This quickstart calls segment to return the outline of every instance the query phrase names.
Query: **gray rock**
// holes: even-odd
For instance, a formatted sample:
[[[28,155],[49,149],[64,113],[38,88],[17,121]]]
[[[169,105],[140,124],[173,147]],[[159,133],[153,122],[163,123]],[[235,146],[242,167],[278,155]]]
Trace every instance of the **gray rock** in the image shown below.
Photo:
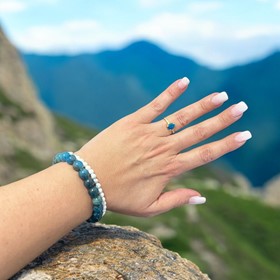
[[[53,154],[58,150],[59,142],[55,129],[55,124],[52,115],[38,99],[36,90],[26,70],[19,53],[13,45],[9,42],[0,26],[0,136],[0,180],[1,184],[20,178],[25,176],[24,170],[20,170],[17,165],[5,164],[4,159],[11,159],[15,158],[16,150],[26,151],[27,153],[40,160],[50,160]]]
[[[163,248],[159,240],[152,235],[143,232],[131,227],[127,227],[111,226],[98,224],[94,225],[86,223],[71,232],[47,251],[14,276],[11,280],[52,279],[91,279],[106,280],[110,279],[131,280],[144,279],[167,280],[171,279],[180,280],[209,280],[208,276],[204,274],[191,262],[175,253]]]

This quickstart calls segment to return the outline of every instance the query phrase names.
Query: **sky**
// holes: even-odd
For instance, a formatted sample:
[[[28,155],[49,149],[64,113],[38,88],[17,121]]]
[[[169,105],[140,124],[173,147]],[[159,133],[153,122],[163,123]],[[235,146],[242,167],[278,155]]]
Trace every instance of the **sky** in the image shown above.
[[[172,54],[180,55],[194,59],[198,63],[214,68],[224,68],[249,62],[256,59],[260,59],[275,51],[280,49],[280,0],[233,0],[229,1],[211,0],[192,0],[188,1],[180,0],[84,0],[0,0],[0,22],[11,41],[21,50],[27,52],[61,54],[74,54],[86,52],[98,52],[105,49],[119,49],[137,40],[148,40],[160,46]]]

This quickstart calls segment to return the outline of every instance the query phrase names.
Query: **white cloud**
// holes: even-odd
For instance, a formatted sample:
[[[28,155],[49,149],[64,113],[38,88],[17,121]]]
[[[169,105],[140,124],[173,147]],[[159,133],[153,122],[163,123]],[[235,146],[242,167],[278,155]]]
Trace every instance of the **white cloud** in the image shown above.
[[[277,1],[275,5],[276,9],[280,10],[280,1]]]
[[[243,29],[237,30],[236,29],[235,35],[234,33],[236,39],[249,39],[261,37],[276,36],[280,36],[280,24],[278,25],[264,24],[262,25],[261,25],[245,27]]]
[[[223,7],[223,3],[220,1],[203,1],[201,2],[195,2],[190,4],[188,8],[190,13],[200,13],[211,12],[219,10]]]
[[[24,1],[10,0],[1,0],[0,5],[0,13],[15,13],[20,12],[26,9],[26,4],[22,2]]]
[[[44,25],[31,27],[23,34],[16,34],[14,40],[17,46],[23,50],[30,52],[49,53],[73,53],[98,50],[105,46],[116,45],[121,45],[124,41],[128,39],[125,35],[125,33],[121,34],[114,33],[112,30],[107,30],[95,20],[74,20],[66,22],[59,25]]]
[[[213,21],[207,20],[196,19],[193,17],[183,14],[164,13],[157,16],[150,20],[138,25],[135,30],[135,34],[149,38],[153,38],[161,40],[173,41],[185,41],[187,37],[195,36],[206,38],[211,37],[215,37],[218,27]]]
[[[139,2],[138,2],[140,6],[140,7],[145,8],[156,8],[161,7],[167,5],[169,5],[173,3],[174,5],[174,0],[160,0],[162,1],[154,0],[139,0]]]

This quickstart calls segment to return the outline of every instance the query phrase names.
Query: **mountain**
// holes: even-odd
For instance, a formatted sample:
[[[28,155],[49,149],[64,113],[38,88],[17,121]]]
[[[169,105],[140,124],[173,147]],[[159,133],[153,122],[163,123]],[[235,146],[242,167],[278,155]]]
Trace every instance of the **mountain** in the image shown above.
[[[29,75],[19,53],[6,37],[0,26],[0,186],[12,181],[25,177],[50,165],[52,157],[58,150],[75,150],[77,149],[95,134],[95,132],[82,127],[61,117],[55,116],[42,104],[38,97],[36,89]]]
[[[0,184],[23,177],[36,167],[39,169],[43,166],[43,161],[50,157],[55,151],[58,144],[58,140],[55,136],[54,122],[51,114],[39,100],[32,81],[27,74],[26,69],[17,50],[13,47],[5,36],[3,31],[0,26],[0,133]]]
[[[94,54],[84,54],[73,56],[53,56],[29,54],[23,54],[24,59],[33,78],[39,90],[41,98],[50,109],[65,115],[81,123],[102,129],[123,116],[137,109],[151,100],[174,80],[187,75],[191,81],[190,89],[184,94],[168,110],[165,115],[193,102],[214,91],[228,91],[230,98],[229,104],[243,100],[249,104],[249,110],[239,122],[212,139],[216,139],[236,130],[251,130],[254,138],[243,148],[225,157],[223,161],[246,175],[255,186],[260,186],[272,177],[280,172],[280,162],[276,155],[280,147],[280,132],[279,128],[280,112],[278,104],[280,98],[279,91],[279,75],[277,70],[280,64],[280,53],[278,52],[262,60],[251,63],[222,70],[213,70],[198,64],[192,60],[184,57],[172,55],[155,45],[145,41],[140,41],[132,44],[123,49],[116,51],[105,51]],[[207,116],[211,116],[215,113],[211,113]]]

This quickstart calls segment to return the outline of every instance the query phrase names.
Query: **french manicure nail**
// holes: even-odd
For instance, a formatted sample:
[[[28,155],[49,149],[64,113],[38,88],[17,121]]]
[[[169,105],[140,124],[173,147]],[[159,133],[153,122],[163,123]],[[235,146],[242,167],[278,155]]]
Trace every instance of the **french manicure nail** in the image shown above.
[[[188,204],[195,205],[200,204],[204,204],[206,202],[206,198],[204,197],[198,196],[194,196],[190,198],[188,202]]]
[[[187,88],[186,87],[190,82],[190,80],[186,77],[182,78],[178,83],[178,87],[181,89]]]
[[[222,104],[223,103],[227,100],[228,100],[228,96],[226,92],[224,91],[222,92],[221,92],[213,96],[211,100],[213,104],[218,105]]]
[[[235,140],[238,142],[244,142],[250,139],[251,137],[252,139],[252,135],[250,131],[246,131],[238,133],[235,137]]]
[[[237,117],[243,114],[248,108],[247,104],[245,102],[241,101],[232,108],[232,115],[235,117]]]

